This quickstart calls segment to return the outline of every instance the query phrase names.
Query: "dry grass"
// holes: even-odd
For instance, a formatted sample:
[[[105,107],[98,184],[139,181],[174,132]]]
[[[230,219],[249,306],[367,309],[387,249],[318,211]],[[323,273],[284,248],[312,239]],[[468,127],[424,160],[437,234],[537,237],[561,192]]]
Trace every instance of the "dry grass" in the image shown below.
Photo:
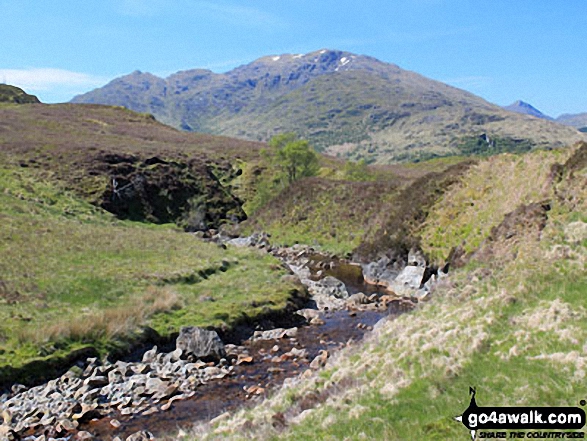
[[[170,287],[160,287],[150,286],[141,294],[133,296],[128,303],[109,308],[96,310],[87,307],[80,315],[57,320],[45,328],[19,328],[16,332],[17,339],[22,343],[30,343],[41,344],[66,340],[75,340],[79,341],[92,340],[103,338],[111,339],[124,336],[145,324],[147,320],[155,314],[183,308],[184,304],[182,297]]]
[[[521,203],[530,198],[551,194],[552,186],[572,192],[573,198],[554,201],[547,225],[540,236],[519,237],[516,243],[518,251],[512,260],[499,267],[488,268],[477,261],[478,269],[466,268],[452,274],[450,280],[438,286],[431,301],[411,313],[378,325],[371,338],[359,346],[347,348],[330,359],[324,371],[310,377],[292,380],[272,397],[251,410],[243,410],[196,432],[197,439],[398,439],[464,439],[469,435],[450,418],[466,408],[468,386],[476,385],[483,390],[484,402],[500,405],[565,405],[583,397],[587,391],[584,381],[587,369],[587,327],[584,304],[587,246],[576,238],[577,218],[585,215],[582,208],[587,200],[586,187],[575,186],[584,175],[564,173],[560,183],[548,182],[547,172],[553,159],[541,153],[518,162],[509,157],[492,159],[471,170],[471,175],[487,186],[484,194],[468,198],[488,210],[499,208],[502,218],[508,211],[507,200]],[[510,173],[529,170],[537,175],[531,181],[540,188],[536,191],[519,173],[507,181],[517,192],[508,198],[506,186],[494,181],[505,177],[506,170]],[[296,404],[303,396],[331,391],[323,404],[303,411]],[[464,200],[468,188],[464,186],[446,194],[446,201]],[[287,428],[281,429],[273,424],[277,413],[284,416]],[[497,163],[506,166],[492,180],[491,170]],[[558,247],[566,248],[566,253],[551,252]],[[485,206],[481,200],[485,195],[492,201]],[[463,207],[465,220],[472,214]],[[490,228],[480,224],[487,235]]]
[[[520,156],[505,154],[490,158],[471,168],[453,190],[447,193],[435,203],[421,232],[423,250],[437,260],[446,259],[451,249],[461,245],[467,253],[477,249],[493,228],[501,222],[506,214],[523,204],[539,203],[553,199],[551,168],[556,162],[564,162],[571,154],[570,150],[540,151]]]

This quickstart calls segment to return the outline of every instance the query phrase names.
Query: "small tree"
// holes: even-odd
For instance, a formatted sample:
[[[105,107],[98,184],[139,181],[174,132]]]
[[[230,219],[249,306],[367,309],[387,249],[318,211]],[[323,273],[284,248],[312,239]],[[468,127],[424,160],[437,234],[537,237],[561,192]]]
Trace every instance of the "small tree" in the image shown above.
[[[291,183],[300,178],[316,175],[319,169],[319,161],[317,155],[306,140],[299,140],[295,134],[291,133],[284,133],[274,137],[269,141],[269,145],[276,150],[276,157],[278,165],[281,167],[287,177],[288,182]]]
[[[344,168],[344,172],[346,179],[354,181],[361,181],[368,180],[370,176],[368,170],[366,161],[364,159],[360,159],[360,160],[356,162],[350,161],[346,162]]]

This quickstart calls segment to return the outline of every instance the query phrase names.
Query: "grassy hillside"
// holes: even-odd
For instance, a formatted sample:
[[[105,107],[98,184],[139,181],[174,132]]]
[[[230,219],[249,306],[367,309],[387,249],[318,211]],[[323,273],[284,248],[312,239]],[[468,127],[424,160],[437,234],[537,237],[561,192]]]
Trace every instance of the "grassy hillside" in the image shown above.
[[[156,123],[150,118],[120,109],[80,106],[34,106],[0,108],[3,129],[0,133],[0,330],[0,383],[15,381],[27,382],[55,374],[54,369],[68,368],[72,357],[127,351],[133,342],[170,336],[185,325],[212,326],[224,333],[236,324],[248,323],[255,318],[277,314],[304,295],[300,287],[291,281],[277,260],[252,250],[226,250],[188,235],[174,225],[120,220],[100,207],[103,193],[108,187],[113,157],[157,158],[184,165],[182,169],[213,170],[221,177],[230,177],[231,163],[226,164],[225,153],[239,150],[233,156],[252,157],[258,154],[256,146],[220,138],[184,134]],[[210,177],[202,194],[207,197],[219,191],[230,195],[230,186]],[[155,161],[140,172],[149,179],[154,177],[146,172],[162,169],[161,177],[180,172]],[[118,166],[130,168],[133,163],[121,161]],[[173,194],[172,188],[162,187],[166,195]]]
[[[367,167],[358,178],[351,179],[345,171],[345,166],[339,161],[324,161],[320,176],[296,182],[280,191],[278,186],[273,198],[255,210],[249,211],[249,219],[240,226],[241,232],[247,234],[260,229],[270,233],[274,244],[290,245],[297,243],[305,243],[320,247],[324,250],[342,255],[354,254],[356,258],[365,259],[374,258],[390,249],[406,254],[411,247],[420,245],[418,229],[427,216],[428,210],[445,191],[458,181],[473,161],[462,157],[451,157],[416,164],[375,167]],[[265,183],[256,181],[256,188],[263,188]]]
[[[21,89],[17,87],[5,84],[0,84],[0,103],[23,104],[39,103],[40,101],[36,96],[28,94]]]
[[[463,412],[469,404],[469,386],[477,387],[477,404],[483,406],[576,406],[586,393],[585,368],[587,325],[584,295],[587,291],[587,143],[562,152],[542,152],[519,156],[505,155],[484,160],[468,168],[460,181],[443,194],[430,210],[427,221],[420,229],[426,251],[444,255],[450,246],[463,244],[469,253],[465,266],[451,273],[450,277],[439,284],[431,299],[412,312],[379,325],[367,342],[343,351],[331,360],[323,371],[292,383],[261,404],[215,422],[211,428],[203,425],[195,432],[198,438],[263,439],[383,439],[398,440],[427,439],[471,439],[468,431],[452,418]]]

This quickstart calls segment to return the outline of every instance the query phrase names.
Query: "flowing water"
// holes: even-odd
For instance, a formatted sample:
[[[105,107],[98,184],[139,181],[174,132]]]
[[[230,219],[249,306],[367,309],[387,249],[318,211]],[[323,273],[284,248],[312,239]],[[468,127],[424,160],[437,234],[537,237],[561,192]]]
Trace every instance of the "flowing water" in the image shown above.
[[[351,312],[344,310],[328,312],[321,315],[324,323],[320,325],[308,325],[299,328],[295,339],[286,338],[278,340],[246,341],[242,343],[253,358],[253,363],[235,366],[233,375],[199,386],[192,398],[180,401],[175,401],[170,409],[146,416],[127,416],[115,415],[86,423],[79,428],[94,434],[99,440],[109,440],[116,436],[123,438],[140,430],[148,430],[157,437],[172,434],[181,428],[188,430],[194,422],[209,420],[225,412],[258,402],[271,390],[281,385],[285,379],[296,376],[308,369],[311,360],[324,350],[331,353],[353,341],[359,340],[381,319],[387,315],[395,315],[407,311],[401,304],[393,303],[387,311],[361,311]],[[312,254],[309,265],[315,279],[328,275],[334,276],[345,283],[350,293],[363,292],[367,294],[378,292],[375,288],[363,282],[361,267],[344,261],[328,261],[325,257]],[[302,361],[285,358],[277,358],[294,348],[306,349],[308,353],[307,360]],[[113,418],[122,423],[119,428],[114,428],[110,422]],[[248,394],[253,386],[257,394]]]

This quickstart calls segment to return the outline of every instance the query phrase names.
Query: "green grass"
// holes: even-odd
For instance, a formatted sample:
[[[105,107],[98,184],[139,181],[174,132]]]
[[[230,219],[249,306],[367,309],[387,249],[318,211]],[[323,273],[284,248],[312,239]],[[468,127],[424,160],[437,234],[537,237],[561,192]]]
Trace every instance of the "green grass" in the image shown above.
[[[433,260],[441,261],[447,258],[451,249],[460,245],[468,252],[476,250],[494,227],[502,221],[505,215],[521,205],[548,200],[554,197],[548,184],[551,174],[551,166],[556,162],[563,162],[569,154],[569,149],[558,151],[537,151],[522,156],[507,154],[492,157],[471,168],[453,190],[440,197],[432,208],[427,220],[419,232],[422,238],[422,248]]]
[[[38,358],[61,357],[80,347],[91,345],[103,354],[135,335],[142,326],[150,325],[162,335],[177,332],[180,326],[190,325],[230,327],[235,321],[284,308],[297,286],[283,277],[286,273],[274,258],[252,250],[224,249],[192,237],[170,225],[153,225],[120,221],[53,184],[45,183],[34,170],[27,168],[1,168],[0,177],[0,367],[9,366],[16,368]],[[209,293],[214,301],[204,300]]]
[[[257,211],[247,223],[244,232],[249,233],[256,230],[266,231],[271,234],[271,239],[273,244],[290,245],[301,243],[320,247],[324,250],[341,255],[349,253],[360,244],[366,230],[381,211],[383,206],[392,196],[398,187],[393,178],[376,182],[359,182],[343,181],[317,177],[298,181],[286,188],[261,209]]]
[[[455,348],[446,347],[425,356],[420,376],[390,399],[371,387],[347,404],[343,411],[338,405],[326,406],[314,416],[274,439],[309,440],[345,439],[432,440],[470,440],[467,430],[453,419],[468,407],[470,386],[477,388],[477,405],[484,406],[574,406],[587,395],[587,384],[583,381],[584,369],[581,361],[562,363],[548,359],[548,354],[573,353],[587,336],[587,323],[583,306],[587,283],[585,277],[573,280],[554,272],[537,276],[527,284],[539,288],[528,291],[515,302],[492,312],[498,312],[497,318],[486,330],[488,338],[459,371],[448,376],[444,370],[431,368],[434,357],[449,356]],[[516,355],[506,356],[512,347],[520,344],[521,340],[528,345]],[[543,315],[553,304],[559,306],[560,317]],[[405,369],[414,369],[415,360],[402,359],[397,362]],[[575,342],[560,337],[568,327]],[[535,327],[553,325],[549,332],[541,331]],[[566,315],[574,309],[583,315],[574,317]],[[531,331],[525,338],[519,333],[530,326]],[[526,323],[528,317],[543,318],[537,322]],[[394,356],[393,352],[384,350],[382,356]]]
[[[567,152],[537,152],[523,157],[503,156],[484,160],[474,167],[431,208],[425,228],[438,227],[438,213],[450,211],[457,229],[447,229],[444,238],[448,244],[489,234],[492,225],[470,221],[472,201],[478,209],[478,220],[495,210],[501,218],[521,204],[546,196],[551,204],[547,223],[538,236],[531,227],[516,232],[515,237],[484,244],[500,258],[472,260],[464,267],[452,272],[448,280],[441,282],[430,299],[414,311],[383,323],[367,342],[344,350],[320,373],[281,390],[252,410],[242,410],[213,427],[214,433],[210,438],[238,438],[246,426],[257,439],[326,440],[344,439],[429,440],[466,440],[471,438],[464,426],[452,419],[468,407],[470,386],[477,387],[477,403],[481,406],[577,406],[587,395],[587,309],[584,302],[587,289],[587,239],[584,226],[586,209],[584,146],[577,146]],[[310,411],[303,411],[302,403],[316,394],[322,398]],[[282,430],[274,425],[278,412],[286,416],[288,427]]]

